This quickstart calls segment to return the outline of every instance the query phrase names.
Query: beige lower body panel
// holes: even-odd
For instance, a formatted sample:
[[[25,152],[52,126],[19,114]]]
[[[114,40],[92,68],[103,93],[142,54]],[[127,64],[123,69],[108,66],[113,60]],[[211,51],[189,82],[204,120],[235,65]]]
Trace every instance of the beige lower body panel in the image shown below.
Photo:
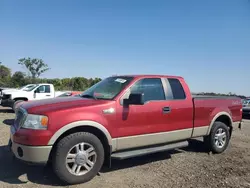
[[[191,128],[189,129],[177,130],[175,131],[165,132],[150,134],[140,135],[125,137],[117,138],[116,141],[116,147],[113,147],[113,151],[121,150],[126,149],[130,149],[138,147],[148,146],[153,145],[160,144],[177,141],[180,140],[184,140],[190,138],[191,138],[192,132],[193,129]]]
[[[48,161],[51,149],[52,149],[52,146],[27,146],[18,144],[14,142],[12,142],[12,146],[11,149],[15,156],[17,158],[26,162],[35,163],[45,163]],[[19,156],[18,152],[18,148],[19,148],[22,150],[23,156]]]
[[[195,127],[193,133],[192,137],[198,137],[207,135],[207,134],[209,127],[210,126],[202,126],[200,127]]]

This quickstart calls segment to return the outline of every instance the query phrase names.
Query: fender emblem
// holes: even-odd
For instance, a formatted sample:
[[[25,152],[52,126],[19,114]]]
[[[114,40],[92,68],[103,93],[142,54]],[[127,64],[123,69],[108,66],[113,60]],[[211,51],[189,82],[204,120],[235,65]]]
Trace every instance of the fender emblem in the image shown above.
[[[112,114],[116,111],[115,110],[114,108],[110,108],[108,109],[104,109],[103,112],[105,114]]]

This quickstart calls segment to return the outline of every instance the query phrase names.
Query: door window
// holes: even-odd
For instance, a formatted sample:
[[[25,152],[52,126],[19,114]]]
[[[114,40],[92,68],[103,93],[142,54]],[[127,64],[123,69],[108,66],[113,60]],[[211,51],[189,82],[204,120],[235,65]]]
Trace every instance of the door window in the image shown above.
[[[123,100],[123,99],[128,98],[131,92],[132,93],[142,93],[143,95],[144,103],[148,101],[157,100],[165,100],[165,95],[161,79],[159,78],[144,78],[146,79],[142,79],[136,82],[125,95],[122,99],[121,104]]]
[[[43,86],[39,86],[37,89],[37,93],[50,93],[50,86],[48,85],[41,85]]]

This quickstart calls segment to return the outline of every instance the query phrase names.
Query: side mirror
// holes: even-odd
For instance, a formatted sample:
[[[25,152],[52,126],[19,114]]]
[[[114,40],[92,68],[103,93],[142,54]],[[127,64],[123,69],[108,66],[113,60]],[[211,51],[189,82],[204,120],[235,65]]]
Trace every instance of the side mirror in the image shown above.
[[[141,93],[132,93],[134,94],[130,94],[128,99],[124,99],[124,104],[127,105],[127,106],[132,104],[133,105],[142,105],[144,104],[143,99],[143,94]]]
[[[38,93],[37,88],[35,91],[34,89],[34,93]]]

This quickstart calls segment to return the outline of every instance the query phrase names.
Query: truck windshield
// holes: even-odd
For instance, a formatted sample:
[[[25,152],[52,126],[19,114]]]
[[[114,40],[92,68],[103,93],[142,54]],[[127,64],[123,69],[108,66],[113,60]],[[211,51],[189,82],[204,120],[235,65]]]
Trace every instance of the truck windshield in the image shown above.
[[[36,84],[34,85],[33,85],[30,87],[25,89],[25,91],[32,91],[32,90],[39,85]]]
[[[133,79],[133,77],[109,77],[97,83],[85,91],[81,94],[80,93],[80,97],[82,97],[98,99],[112,100],[129,84]]]
[[[34,87],[34,84],[30,85],[27,85],[20,88],[20,90],[28,91],[27,90]]]

